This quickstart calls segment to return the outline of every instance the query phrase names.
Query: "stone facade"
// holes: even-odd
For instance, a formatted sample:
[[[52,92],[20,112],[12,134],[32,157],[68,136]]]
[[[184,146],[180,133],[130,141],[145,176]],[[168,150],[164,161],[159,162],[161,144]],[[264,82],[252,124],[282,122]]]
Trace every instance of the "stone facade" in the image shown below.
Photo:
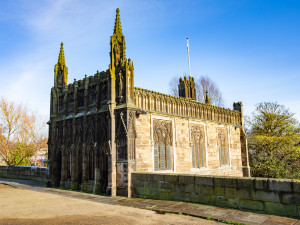
[[[131,175],[133,171],[164,172],[177,172],[239,176],[249,176],[249,170],[246,139],[243,129],[242,112],[242,102],[234,103],[234,110],[227,109],[210,105],[209,99],[204,103],[196,102],[195,82],[192,77],[180,79],[179,84],[180,98],[134,87],[134,71],[133,62],[125,56],[125,38],[122,31],[118,8],[112,37],[111,38],[110,64],[108,69],[72,83],[67,84],[68,69],[65,62],[63,43],[61,47],[58,62],[55,66],[54,73],[54,86],[51,90],[51,97],[49,131],[49,175],[53,186],[114,195],[131,195]]]

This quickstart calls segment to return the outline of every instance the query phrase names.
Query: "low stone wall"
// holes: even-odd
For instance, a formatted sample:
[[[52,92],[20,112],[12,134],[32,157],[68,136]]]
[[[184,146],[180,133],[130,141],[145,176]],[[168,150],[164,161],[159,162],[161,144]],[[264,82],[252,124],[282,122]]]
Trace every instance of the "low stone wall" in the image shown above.
[[[39,167],[19,166],[9,166],[5,165],[7,166],[0,166],[0,177],[5,178],[21,179],[37,181],[42,182],[47,182],[48,180],[48,169],[45,167]]]
[[[279,179],[255,178],[220,177],[179,174],[137,173],[132,173],[132,196],[134,197],[181,201],[208,204],[218,206],[272,214],[278,215],[295,217],[300,218],[300,181]]]

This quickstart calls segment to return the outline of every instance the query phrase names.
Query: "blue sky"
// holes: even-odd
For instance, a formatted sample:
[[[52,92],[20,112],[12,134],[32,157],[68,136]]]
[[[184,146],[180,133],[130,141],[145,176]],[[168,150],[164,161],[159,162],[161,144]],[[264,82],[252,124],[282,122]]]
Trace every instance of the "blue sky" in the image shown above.
[[[58,58],[60,42],[64,42],[66,62],[69,69],[68,81],[72,82],[74,78],[82,79],[85,74],[90,75],[108,68],[110,37],[113,31],[116,8],[120,7],[121,22],[126,41],[126,56],[133,60],[135,68],[135,86],[168,94],[168,84],[172,77],[188,73],[186,37],[190,40],[191,74],[196,77],[203,75],[210,77],[218,86],[223,95],[226,108],[232,108],[233,101],[243,101],[245,114],[250,114],[258,103],[266,101],[275,101],[286,106],[300,119],[300,1],[252,0],[207,0],[203,1],[131,0],[124,1],[64,0],[1,0],[0,5],[0,95],[10,100],[23,103],[47,116],[49,111],[50,90],[53,85],[54,66]]]

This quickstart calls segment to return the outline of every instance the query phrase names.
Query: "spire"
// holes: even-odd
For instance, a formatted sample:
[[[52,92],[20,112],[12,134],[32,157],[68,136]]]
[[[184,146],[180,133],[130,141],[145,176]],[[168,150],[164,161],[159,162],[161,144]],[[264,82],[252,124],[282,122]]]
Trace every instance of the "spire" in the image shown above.
[[[61,42],[60,52],[59,54],[58,61],[54,68],[54,80],[55,86],[60,87],[61,87],[64,85],[62,84],[67,85],[68,68],[67,67],[65,63],[65,58],[64,54],[63,43]]]
[[[119,8],[117,8],[116,11],[116,16],[114,30],[114,34],[121,35],[122,37],[123,33],[122,35],[122,30],[120,18],[119,12],[120,12]]]
[[[207,89],[206,92],[205,103],[211,105],[211,103],[209,97]]]
[[[66,65],[65,64],[65,59],[63,46],[63,42],[61,42],[61,46],[58,60],[58,64],[60,64],[60,66]]]

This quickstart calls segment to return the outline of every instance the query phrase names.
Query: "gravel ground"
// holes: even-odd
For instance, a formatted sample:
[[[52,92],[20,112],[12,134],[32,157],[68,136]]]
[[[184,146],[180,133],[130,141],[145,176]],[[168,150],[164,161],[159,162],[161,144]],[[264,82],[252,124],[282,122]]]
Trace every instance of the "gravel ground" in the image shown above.
[[[0,224],[84,224],[128,224],[132,225],[139,224],[206,224],[219,224],[219,223],[198,218],[187,216],[171,214],[158,214],[152,211],[148,210],[119,206],[103,204],[82,199],[75,199],[68,197],[64,197],[52,194],[14,188],[7,185],[0,184]]]

